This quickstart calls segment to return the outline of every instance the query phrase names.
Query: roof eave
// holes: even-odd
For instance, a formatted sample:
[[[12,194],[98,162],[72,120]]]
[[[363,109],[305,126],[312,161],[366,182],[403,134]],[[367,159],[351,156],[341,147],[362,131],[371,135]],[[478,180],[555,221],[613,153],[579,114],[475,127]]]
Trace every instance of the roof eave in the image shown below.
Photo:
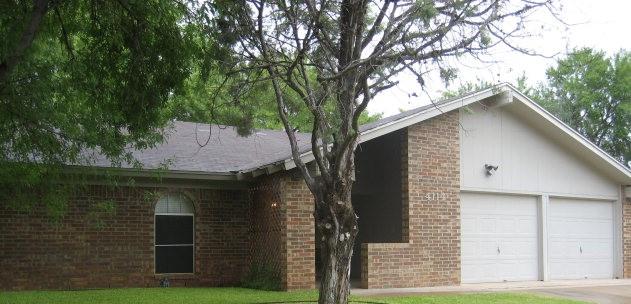
[[[538,114],[547,121],[552,124],[566,136],[567,136],[579,143],[591,154],[603,162],[610,168],[615,170],[610,170],[614,178],[623,184],[631,184],[631,169],[626,167],[601,148],[582,135],[546,110],[537,103],[519,91],[508,83],[507,85],[512,91],[513,98],[516,98],[522,104]]]
[[[99,167],[85,166],[67,166],[64,171],[69,174],[90,173],[97,175],[105,175],[110,174],[125,177],[136,177],[159,178],[200,180],[229,181],[239,181],[237,174],[232,172],[215,172],[193,171],[178,170],[160,169],[132,168]]]

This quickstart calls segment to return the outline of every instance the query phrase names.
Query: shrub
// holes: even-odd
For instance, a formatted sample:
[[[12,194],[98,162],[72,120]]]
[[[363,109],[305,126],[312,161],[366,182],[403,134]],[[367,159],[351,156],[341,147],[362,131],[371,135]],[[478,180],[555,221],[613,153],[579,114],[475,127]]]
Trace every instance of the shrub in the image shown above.
[[[281,290],[281,281],[279,276],[277,272],[274,268],[268,265],[253,265],[250,270],[247,276],[243,280],[241,285],[246,288],[249,288],[263,290],[268,290],[272,291],[277,290]]]

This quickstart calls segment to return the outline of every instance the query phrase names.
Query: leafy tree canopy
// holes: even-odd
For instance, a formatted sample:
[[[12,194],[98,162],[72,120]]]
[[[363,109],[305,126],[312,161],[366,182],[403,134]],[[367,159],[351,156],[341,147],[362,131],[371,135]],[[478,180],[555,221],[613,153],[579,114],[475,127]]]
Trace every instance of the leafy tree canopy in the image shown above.
[[[50,1],[46,0],[20,1],[9,0],[0,2],[0,150],[0,201],[15,201],[18,193],[26,195],[17,205],[26,206],[37,201],[36,195],[60,193],[58,185],[51,185],[62,164],[85,162],[82,151],[89,149],[97,150],[114,161],[130,160],[125,148],[147,148],[160,141],[160,130],[168,118],[164,110],[171,95],[179,94],[192,66],[200,53],[199,29],[184,21],[188,9],[174,1],[151,0],[147,1],[118,0],[114,1],[81,0],[73,1]],[[45,197],[43,201],[52,206],[57,199]]]
[[[162,140],[162,127],[171,119],[240,126],[241,134],[246,134],[253,128],[281,128],[270,86],[258,85],[245,93],[226,82],[220,59],[228,55],[225,49],[217,48],[211,25],[203,20],[212,15],[212,3],[183,2],[162,0],[136,1],[129,0],[101,1],[92,0],[52,1],[47,0],[21,1],[11,0],[0,3],[0,115],[0,200],[15,207],[27,209],[41,201],[52,215],[62,215],[70,188],[54,182],[60,180],[64,164],[90,164],[85,151],[99,151],[116,164],[123,162],[135,163],[129,150],[149,148]],[[288,97],[288,109],[294,113],[294,125],[301,130],[308,130],[312,123],[303,104]],[[379,117],[363,114],[362,123]],[[209,14],[193,15],[196,7]]]
[[[622,162],[628,163],[631,159],[631,53],[623,50],[609,58],[604,52],[586,48],[574,50],[565,58],[558,61],[556,65],[547,70],[547,82],[539,85],[530,95],[549,111],[582,134],[588,139]]]
[[[455,88],[448,89],[442,93],[441,99],[446,99],[456,97],[468,93],[488,88],[496,84],[479,78],[475,81],[471,81],[462,83],[461,85]],[[528,85],[526,76],[527,75],[523,74],[517,78],[513,83],[517,89],[524,93],[528,95],[533,89]]]
[[[177,120],[205,123],[214,123],[233,126],[237,126],[239,133],[243,135],[249,134],[252,129],[277,129],[282,130],[284,126],[278,115],[277,106],[272,87],[267,83],[256,83],[252,89],[240,91],[235,90],[234,80],[227,79],[225,75],[216,71],[205,81],[198,72],[194,72],[190,77],[185,80],[183,94],[173,96],[169,102],[170,116]],[[287,109],[291,114],[291,126],[301,132],[310,132],[313,124],[313,117],[306,106],[295,93],[285,89]],[[370,114],[364,111],[359,118],[359,123],[363,124],[378,120],[382,114]],[[326,110],[328,115],[332,115],[333,103],[327,103]]]

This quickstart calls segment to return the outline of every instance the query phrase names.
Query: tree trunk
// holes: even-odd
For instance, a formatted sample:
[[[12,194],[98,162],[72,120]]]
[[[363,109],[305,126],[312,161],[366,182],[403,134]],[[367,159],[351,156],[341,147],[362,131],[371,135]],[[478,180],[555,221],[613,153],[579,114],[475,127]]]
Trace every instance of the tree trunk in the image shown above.
[[[0,58],[0,89],[4,87],[4,83],[8,78],[9,74],[22,58],[27,50],[30,48],[39,29],[44,16],[48,10],[49,6],[49,0],[33,0],[33,9],[30,19],[26,25],[17,44],[12,51],[9,52],[6,58]]]
[[[343,200],[336,199],[332,200],[320,201],[316,208],[316,218],[322,220],[317,222],[317,226],[320,246],[321,278],[318,304],[347,304],[350,293],[350,277],[351,257],[353,253],[353,246],[358,232],[357,225],[357,218],[352,207],[349,194],[343,196],[347,198]]]

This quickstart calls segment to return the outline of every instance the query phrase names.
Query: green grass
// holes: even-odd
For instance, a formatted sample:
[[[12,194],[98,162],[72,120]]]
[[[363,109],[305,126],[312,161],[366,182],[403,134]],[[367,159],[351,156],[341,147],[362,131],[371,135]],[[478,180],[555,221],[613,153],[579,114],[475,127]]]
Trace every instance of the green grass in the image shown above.
[[[262,291],[239,288],[148,288],[140,289],[133,288],[129,289],[117,289],[74,291],[46,291],[0,292],[0,303],[5,304],[205,304],[290,303],[315,303],[318,294],[314,291],[302,292],[282,292]],[[582,303],[563,299],[542,297],[528,294],[506,293],[485,293],[481,294],[418,295],[414,296],[386,297],[352,297],[352,303],[409,304],[485,304],[489,303],[516,304],[529,304],[540,303],[561,304]]]

